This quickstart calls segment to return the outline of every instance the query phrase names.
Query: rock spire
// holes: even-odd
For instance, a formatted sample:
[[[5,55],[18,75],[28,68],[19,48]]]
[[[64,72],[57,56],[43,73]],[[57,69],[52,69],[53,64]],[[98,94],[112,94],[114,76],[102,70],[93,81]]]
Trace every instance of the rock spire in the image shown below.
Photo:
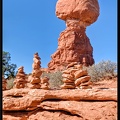
[[[72,62],[79,62],[87,66],[94,64],[93,53],[93,48],[90,43],[90,41],[85,32],[86,31],[86,27],[90,25],[96,21],[99,15],[99,5],[97,0],[58,0],[56,6],[56,16],[61,19],[65,21],[66,25],[66,29],[62,32],[61,33],[59,38],[58,39],[58,46],[57,51],[53,54],[51,56],[52,60],[48,63],[48,68],[51,70],[58,70],[65,69],[63,68]]]

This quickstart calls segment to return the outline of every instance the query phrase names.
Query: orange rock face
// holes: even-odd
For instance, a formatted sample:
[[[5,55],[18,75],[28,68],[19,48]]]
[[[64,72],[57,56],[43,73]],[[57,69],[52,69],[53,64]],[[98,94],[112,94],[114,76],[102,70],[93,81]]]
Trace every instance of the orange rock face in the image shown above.
[[[83,24],[87,26],[95,22],[97,19],[99,15],[99,9],[98,0],[58,0],[58,1],[56,5],[56,13],[57,17],[61,19],[66,21],[68,19],[76,19],[80,21],[78,22],[85,23]]]
[[[103,86],[104,82],[101,83],[101,86],[100,84],[95,86],[94,89],[71,89],[53,90],[33,89],[26,88],[20,89],[14,89],[3,91],[3,93],[2,100],[3,98],[2,104],[3,116],[3,120],[117,120],[117,89],[116,87],[118,82],[114,81],[109,81],[111,80],[105,82],[107,83],[104,85]],[[112,87],[108,86],[108,84],[114,85],[114,82],[116,83],[116,85]],[[108,87],[107,89],[105,89],[105,86]],[[46,82],[46,79],[42,81]],[[104,89],[102,89],[103,87],[104,86]]]
[[[58,48],[56,52],[51,56],[52,60],[49,62],[48,67],[51,70],[59,70],[64,69],[65,66],[72,62],[79,62],[85,65],[86,66],[94,64],[93,53],[93,49],[90,43],[90,41],[85,32],[86,31],[86,27],[96,21],[99,15],[99,8],[98,1],[96,0],[70,0],[72,1],[64,0],[58,0],[57,4],[56,5],[56,13],[57,17],[63,20],[65,20],[66,24],[66,29],[61,33],[59,38],[58,41]]]

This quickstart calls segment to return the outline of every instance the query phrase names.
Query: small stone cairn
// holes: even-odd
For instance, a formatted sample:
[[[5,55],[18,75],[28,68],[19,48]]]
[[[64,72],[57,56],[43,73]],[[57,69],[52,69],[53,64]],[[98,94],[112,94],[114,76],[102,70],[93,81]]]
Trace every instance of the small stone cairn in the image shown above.
[[[74,84],[75,81],[74,76],[74,72],[78,70],[73,68],[75,67],[72,67],[76,64],[78,63],[76,62],[74,62],[70,64],[66,67],[68,68],[62,72],[63,74],[62,73],[63,80],[62,80],[64,84],[60,86],[62,89],[74,89],[75,87],[75,82]]]
[[[4,77],[3,75],[2,78],[2,89],[3,91],[6,90],[7,82]]]
[[[24,72],[24,67],[22,66],[18,68],[18,72],[14,81],[14,88],[20,89],[21,88],[25,88],[27,82],[25,78],[26,78],[26,76]]]
[[[46,75],[44,78],[41,78],[41,88],[47,90],[49,89],[49,81],[48,83],[49,79]]]
[[[41,87],[40,83],[41,81],[40,77],[42,73],[41,68],[41,60],[40,62],[41,59],[38,54],[39,53],[35,53],[34,55],[32,69],[33,67],[32,75],[29,77],[31,85],[30,86],[31,89],[40,89]]]
[[[88,74],[87,70],[85,68],[84,70],[81,64],[81,69],[77,69],[79,70],[74,73],[75,80],[75,84],[76,88],[80,89],[79,88],[85,89],[90,88],[92,87],[90,86],[92,83],[90,80],[91,78]]]
[[[91,88],[90,85],[91,85],[90,78],[91,78],[88,74],[86,68],[84,71],[83,66],[83,65],[76,62],[73,62],[67,65],[69,66],[65,67],[68,69],[64,70],[62,75],[64,84],[60,86],[62,89],[70,89],[79,88],[77,89],[83,88],[81,89]]]

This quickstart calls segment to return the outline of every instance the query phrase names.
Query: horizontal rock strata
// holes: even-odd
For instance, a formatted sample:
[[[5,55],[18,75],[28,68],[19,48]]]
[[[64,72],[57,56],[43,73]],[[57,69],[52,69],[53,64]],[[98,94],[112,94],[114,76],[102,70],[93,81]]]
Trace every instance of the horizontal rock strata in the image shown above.
[[[33,89],[14,89],[3,91],[3,120],[38,120],[41,118],[40,120],[51,120],[55,117],[55,120],[63,120],[63,115],[65,118],[65,120],[71,119],[76,120],[81,120],[88,119],[88,120],[101,118],[101,119],[105,117],[112,120],[112,119],[116,118],[116,114],[117,110],[116,111],[117,101],[117,89],[115,88],[111,88],[109,89],[80,89],[82,90],[76,89],[71,89],[53,90]],[[102,109],[104,114],[103,116],[102,111]],[[48,116],[50,117],[47,119],[47,115]],[[113,108],[114,106],[114,110],[113,112]],[[46,115],[44,114],[47,113]],[[96,115],[93,114],[95,113]]]

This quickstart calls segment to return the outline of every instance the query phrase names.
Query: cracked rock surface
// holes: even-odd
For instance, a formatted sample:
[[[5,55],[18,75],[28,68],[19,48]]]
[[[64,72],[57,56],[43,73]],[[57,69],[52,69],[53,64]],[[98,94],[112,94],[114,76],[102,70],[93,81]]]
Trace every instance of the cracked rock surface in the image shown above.
[[[110,81],[104,81],[96,83],[97,84],[91,88],[93,89],[69,89],[53,90],[33,89],[29,89],[24,88],[18,89],[14,89],[3,91],[3,120],[71,120],[69,119],[78,120],[96,120],[94,119],[103,120],[112,120],[117,118],[117,90],[116,86],[117,81],[116,80],[112,80]],[[107,84],[108,87],[105,87],[105,84]]]

